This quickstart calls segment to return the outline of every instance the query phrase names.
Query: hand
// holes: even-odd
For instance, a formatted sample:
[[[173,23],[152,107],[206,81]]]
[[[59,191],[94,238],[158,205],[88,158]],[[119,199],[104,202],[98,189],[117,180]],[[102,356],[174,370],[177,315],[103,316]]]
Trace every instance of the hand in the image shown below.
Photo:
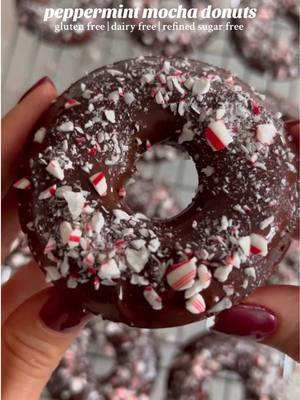
[[[54,288],[45,283],[44,275],[34,262],[19,271],[2,287],[2,400],[34,400],[38,399],[52,372],[56,367],[64,353],[88,319],[88,315],[82,310],[66,302]],[[47,110],[57,95],[55,87],[49,79],[43,77],[2,120],[2,258],[8,254],[10,244],[20,231],[17,214],[17,206],[15,196],[15,189],[10,188],[15,179],[16,171],[19,165],[25,148],[34,128],[42,114]]]
[[[237,305],[228,310],[223,311],[217,316],[213,330],[237,336],[251,336],[265,344],[273,347],[287,354],[295,360],[299,362],[299,311],[300,289],[296,286],[283,285],[275,286],[261,287],[248,297],[243,304]],[[299,147],[300,125],[299,121],[291,121],[286,124],[287,128],[294,138]]]

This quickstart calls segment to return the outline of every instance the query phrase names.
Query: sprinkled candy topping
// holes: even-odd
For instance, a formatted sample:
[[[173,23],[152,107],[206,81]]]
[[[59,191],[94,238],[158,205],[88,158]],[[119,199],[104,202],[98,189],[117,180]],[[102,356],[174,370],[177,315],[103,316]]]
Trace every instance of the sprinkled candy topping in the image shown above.
[[[219,121],[214,121],[209,124],[207,129],[205,133],[206,139],[211,148],[215,151],[223,150],[226,146],[227,148],[229,144],[233,142],[233,139],[222,120],[217,120]]]
[[[52,160],[48,165],[46,168],[47,172],[56,178],[62,181],[64,178],[64,172],[59,163],[57,160]]]
[[[31,185],[31,181],[30,183],[29,179],[25,178],[21,178],[21,179],[14,183],[13,187],[17,189],[24,190],[30,189]]]
[[[252,234],[250,235],[251,241],[251,253],[257,255],[266,256],[268,253],[268,243],[266,239],[262,236],[258,234]]]
[[[277,132],[277,130],[273,124],[263,124],[257,126],[257,139],[263,144],[268,145],[272,144],[275,136]]]
[[[99,172],[90,177],[90,180],[96,190],[100,196],[106,196],[107,192],[107,185],[106,178],[104,172]]]
[[[206,310],[206,306],[204,298],[200,294],[196,294],[188,300],[186,302],[186,309],[190,312],[194,314],[198,314],[202,313]]]
[[[189,288],[193,285],[196,274],[196,259],[194,258],[189,260],[181,262],[172,266],[167,270],[167,274],[166,276],[168,284],[175,290],[181,291]]]
[[[144,296],[147,301],[154,310],[160,310],[163,308],[162,305],[162,301],[161,297],[160,297],[152,286],[149,286],[144,289]]]

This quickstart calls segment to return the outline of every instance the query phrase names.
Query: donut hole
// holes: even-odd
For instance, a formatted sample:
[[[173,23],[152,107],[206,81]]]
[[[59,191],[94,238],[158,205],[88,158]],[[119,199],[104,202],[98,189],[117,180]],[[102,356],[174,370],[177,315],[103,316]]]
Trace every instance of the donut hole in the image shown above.
[[[145,152],[143,156],[137,164],[137,173],[127,182],[126,189],[127,193],[126,198],[126,203],[133,212],[143,212],[148,218],[163,220],[173,218],[182,213],[191,203],[198,188],[198,175],[195,164],[187,152],[182,149],[168,145],[157,144],[152,146],[151,150]]]
[[[210,395],[210,400],[219,400],[220,398],[229,399],[241,400],[245,399],[245,389],[243,383],[239,374],[233,371],[226,370],[222,370],[215,375],[212,379],[208,390]]]

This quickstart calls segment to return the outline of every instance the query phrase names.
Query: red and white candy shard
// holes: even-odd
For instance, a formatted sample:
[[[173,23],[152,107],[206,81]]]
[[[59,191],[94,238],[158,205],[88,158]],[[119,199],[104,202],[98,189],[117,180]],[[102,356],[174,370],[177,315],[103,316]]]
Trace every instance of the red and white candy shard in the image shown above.
[[[202,295],[201,294],[197,294],[195,295],[186,301],[186,309],[190,312],[194,314],[198,314],[203,313],[206,309],[206,304],[204,299]]]
[[[80,215],[83,209],[86,202],[86,200],[82,193],[80,192],[64,191],[63,196],[68,204],[68,208],[73,219],[77,219]]]
[[[47,267],[44,268],[44,269],[46,273],[46,282],[48,282],[49,283],[60,279],[61,277],[59,270],[55,267],[51,266]]]
[[[157,310],[161,310],[162,308],[162,300],[161,298],[152,286],[149,286],[145,288],[143,293],[145,298],[152,308],[152,309]]]
[[[268,253],[268,243],[266,239],[261,235],[257,234],[252,234],[250,235],[251,241],[251,253],[257,255],[266,256]]]
[[[76,247],[80,244],[80,240],[82,235],[82,231],[81,230],[76,228],[71,233],[68,239],[68,242],[69,246],[71,249]]]
[[[103,263],[100,267],[98,274],[101,279],[107,279],[111,280],[112,279],[116,279],[120,277],[120,271],[116,262],[113,258],[105,263]]]
[[[233,143],[233,139],[231,135],[225,125],[223,121],[224,120],[218,120],[210,123],[206,129],[205,134],[206,139],[210,147],[215,151],[219,151],[223,149],[228,146],[232,141]]]
[[[56,178],[60,180],[63,180],[64,178],[64,172],[62,168],[60,166],[58,161],[56,160],[52,160],[48,165],[46,168],[47,172]]]
[[[198,274],[199,280],[202,286],[202,289],[206,289],[210,285],[212,277],[211,273],[210,272],[204,264],[201,264],[198,268]]]
[[[96,190],[100,196],[106,196],[107,192],[107,185],[106,178],[104,172],[101,171],[97,173],[90,177],[90,180]]]
[[[60,224],[60,234],[63,244],[69,243],[68,242],[69,238],[73,230],[73,229],[70,223],[66,221],[65,221]]]
[[[65,108],[68,109],[79,105],[82,104],[75,99],[68,99],[65,104]]]
[[[268,145],[272,144],[277,131],[276,127],[272,124],[260,124],[262,125],[258,125],[256,131],[257,140],[263,144]]]
[[[42,143],[44,140],[46,133],[46,128],[42,127],[35,133],[34,138],[34,140],[33,141],[37,143]]]
[[[21,178],[21,179],[14,183],[13,187],[17,189],[24,190],[29,189],[31,186],[31,182],[26,178]]]
[[[83,259],[83,263],[89,267],[93,267],[93,266],[95,263],[95,258],[93,254],[91,253],[87,254]]]
[[[168,283],[173,289],[178,291],[185,290],[189,288],[193,285],[196,275],[197,270],[195,261],[197,260],[194,258],[173,265],[168,268],[166,278]]]
[[[49,187],[45,190],[41,192],[38,198],[40,200],[42,200],[50,198],[55,196],[57,188],[57,186],[56,184]]]

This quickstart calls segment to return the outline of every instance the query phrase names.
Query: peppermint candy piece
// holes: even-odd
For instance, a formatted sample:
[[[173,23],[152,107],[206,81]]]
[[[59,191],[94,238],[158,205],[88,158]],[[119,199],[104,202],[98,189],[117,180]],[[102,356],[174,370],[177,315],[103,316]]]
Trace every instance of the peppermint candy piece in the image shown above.
[[[232,141],[233,143],[233,139],[226,127],[223,121],[224,120],[218,120],[210,123],[206,129],[205,134],[206,139],[209,145],[212,149],[214,151],[219,151],[223,149],[228,146]]]
[[[83,209],[86,202],[86,200],[84,196],[83,196],[81,192],[77,192],[67,191],[63,193],[63,197],[64,197],[68,205],[68,208],[72,216],[73,220],[77,219],[80,215]]]
[[[114,123],[116,122],[115,116],[115,112],[112,110],[105,110],[104,113],[106,118],[109,122]]]
[[[33,141],[38,143],[42,143],[43,142],[46,135],[46,128],[44,127],[39,128],[36,132],[34,136],[34,140]]]
[[[157,310],[161,310],[162,308],[162,300],[161,298],[152,286],[147,286],[144,290],[143,294],[145,298],[152,308],[152,309]]]
[[[262,235],[258,234],[252,234],[250,235],[251,241],[251,247],[250,249],[252,254],[258,255],[265,256],[268,254],[268,243],[267,241]]]
[[[251,239],[250,236],[246,236],[239,238],[238,242],[239,244],[239,245],[243,251],[243,253],[247,256],[251,255],[250,254]]]
[[[206,265],[202,264],[198,267],[198,274],[199,280],[202,286],[202,289],[205,289],[209,287],[211,282],[212,276]]]
[[[46,273],[46,281],[47,283],[51,283],[52,282],[60,279],[61,277],[61,275],[58,269],[58,268],[51,266],[47,267],[44,268],[44,269]]]
[[[101,171],[97,173],[90,177],[90,180],[93,185],[95,189],[101,197],[106,196],[107,192],[107,185],[106,178],[104,172]]]
[[[21,179],[14,183],[13,187],[17,189],[24,190],[30,189],[31,185],[31,182],[26,178],[21,178]]]
[[[107,280],[118,279],[120,276],[120,271],[116,262],[113,258],[105,263],[103,263],[100,267],[98,274],[98,276],[102,279],[109,279]]]
[[[210,80],[202,78],[194,81],[192,89],[192,94],[198,97],[198,98],[205,94],[209,92],[210,88]]]
[[[206,304],[204,299],[202,295],[201,294],[197,294],[195,295],[186,301],[185,306],[188,311],[194,314],[199,314],[203,313],[206,309]]]
[[[69,121],[62,123],[58,128],[57,127],[58,131],[63,132],[72,132],[74,129],[74,123],[72,121]]]
[[[91,253],[87,254],[83,259],[83,264],[84,264],[91,268],[92,267],[93,267],[95,262],[95,258],[93,254]]]
[[[82,231],[81,230],[76,228],[71,233],[68,239],[68,243],[70,248],[72,249],[76,247],[80,244],[80,240],[82,235]]]
[[[65,221],[60,224],[60,235],[63,243],[65,244],[67,243],[70,236],[73,230],[73,229],[70,223],[66,221]]]
[[[64,172],[62,168],[60,166],[58,161],[56,160],[52,160],[48,165],[46,168],[47,172],[56,178],[60,180],[63,180],[64,178]]]
[[[173,289],[178,291],[185,290],[189,288],[193,285],[196,275],[197,270],[196,267],[195,258],[190,259],[173,265],[168,268],[166,278],[168,283]]]
[[[56,194],[57,186],[56,184],[51,186],[45,190],[41,192],[38,198],[40,200],[42,200],[50,198],[55,196]]]
[[[65,104],[65,109],[69,109],[76,106],[80,106],[78,105],[82,104],[75,99],[71,99],[73,98],[69,99],[68,99]]]
[[[97,212],[93,215],[91,223],[93,229],[96,233],[100,233],[104,225],[105,221],[102,213],[101,212]]]
[[[272,124],[260,124],[262,125],[258,125],[256,131],[257,140],[263,144],[268,145],[272,144],[277,131],[276,127]]]

